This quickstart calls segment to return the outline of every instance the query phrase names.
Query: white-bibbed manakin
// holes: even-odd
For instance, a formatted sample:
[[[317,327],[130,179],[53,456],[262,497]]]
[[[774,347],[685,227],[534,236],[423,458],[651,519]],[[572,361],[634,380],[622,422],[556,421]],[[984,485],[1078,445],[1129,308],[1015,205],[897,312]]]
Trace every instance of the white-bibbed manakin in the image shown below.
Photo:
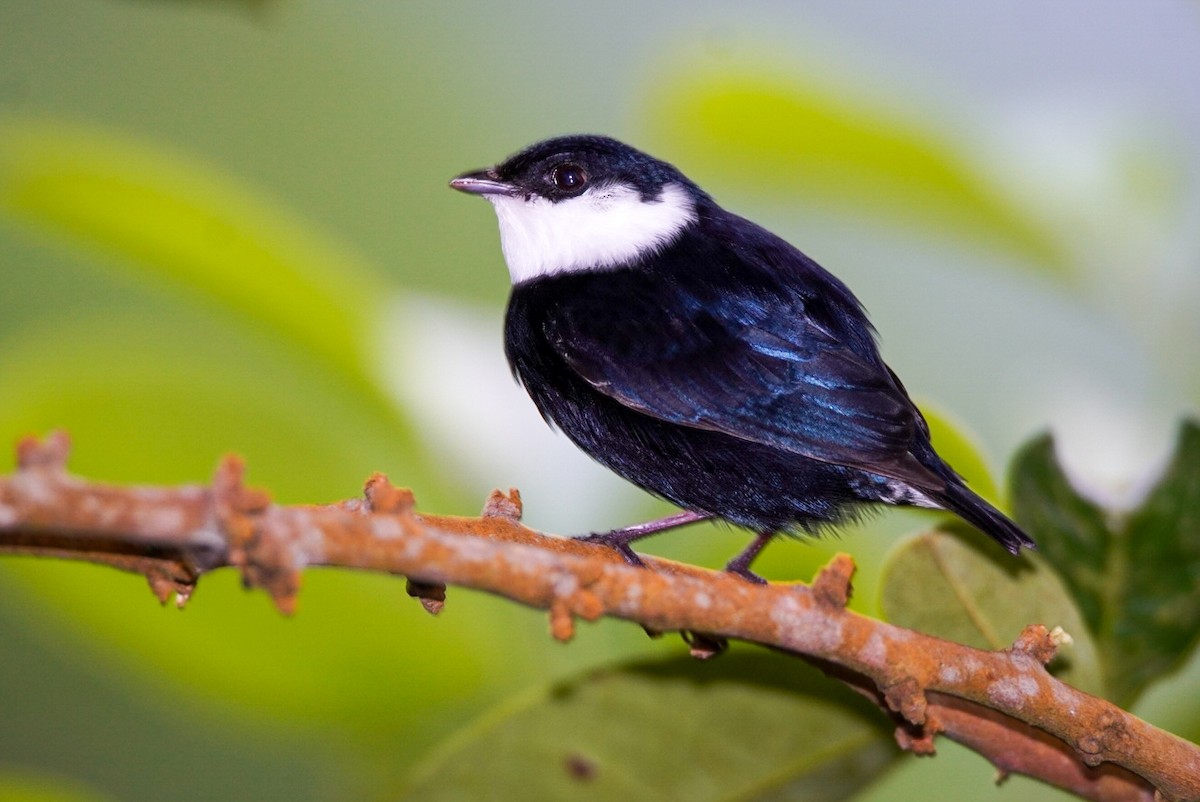
[[[537,143],[489,169],[459,175],[450,186],[488,199],[498,215],[503,253],[513,281],[505,325],[505,349],[511,367],[543,416],[589,455],[635,484],[680,506],[683,511],[664,519],[587,537],[618,549],[630,562],[639,563],[629,543],[647,535],[701,520],[717,518],[754,531],[756,538],[726,569],[758,582],[750,563],[776,533],[815,533],[823,525],[844,521],[872,503],[949,509],[1014,553],[1035,544],[1018,526],[970,490],[932,447],[926,422],[878,351],[871,325],[859,301],[843,283],[785,240],[722,207],[672,165],[603,136],[567,136]]]

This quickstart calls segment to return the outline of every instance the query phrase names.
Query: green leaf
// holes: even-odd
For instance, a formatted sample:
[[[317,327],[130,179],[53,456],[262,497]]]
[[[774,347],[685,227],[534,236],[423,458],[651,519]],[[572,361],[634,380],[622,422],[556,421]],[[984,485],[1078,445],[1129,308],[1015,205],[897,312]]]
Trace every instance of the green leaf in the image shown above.
[[[1048,562],[1059,572],[1079,605],[1103,655],[1106,686],[1115,702],[1127,706],[1154,680],[1177,667],[1200,643],[1200,424],[1186,421],[1181,427],[1175,456],[1140,508],[1125,514],[1104,510],[1078,493],[1065,475],[1055,455],[1051,436],[1042,436],[1022,449],[1014,463],[1011,476],[1015,513],[1035,539]]]
[[[794,199],[805,198],[857,215],[874,213],[881,220],[935,234],[965,238],[979,246],[1006,250],[1023,260],[1060,275],[1069,269],[1065,250],[1038,218],[1003,193],[951,143],[914,119],[897,114],[885,101],[861,96],[810,78],[812,70],[712,70],[690,63],[677,80],[665,80],[649,100],[654,138],[671,144],[676,162],[753,187],[757,194],[772,192]]]
[[[110,798],[83,788],[74,783],[67,782],[57,778],[41,777],[0,768],[0,799],[4,802],[101,802]]]
[[[342,371],[361,386],[371,386],[368,346],[378,311],[376,300],[382,279],[346,249],[319,236],[311,225],[208,163],[119,134],[58,121],[9,117],[0,123],[0,210],[57,236],[121,257],[113,264],[200,295],[293,342]]]
[[[708,664],[685,658],[594,673],[517,699],[481,718],[419,765],[403,798],[429,800],[452,799],[771,799],[842,800],[871,781],[898,755],[887,721],[873,706],[791,658],[736,649]]]
[[[1103,686],[1098,655],[1088,630],[1065,588],[1053,571],[1034,558],[1016,559],[990,543],[981,543],[973,530],[965,540],[943,532],[931,532],[900,543],[890,556],[884,570],[880,605],[886,619],[896,624],[977,648],[994,650],[1009,646],[1028,624],[1042,624],[1050,628],[1059,626],[1072,637],[1073,643],[1064,646],[1051,668],[1062,680],[1091,693],[1101,693]]]
[[[1107,612],[1105,606],[1116,599],[1106,599],[1111,541],[1106,512],[1075,490],[1056,459],[1052,437],[1048,434],[1035,439],[1020,450],[1013,461],[1010,476],[1016,518],[1024,525],[1039,545],[1039,550],[1061,576],[1075,599],[1091,631],[1098,636],[1102,635]]]

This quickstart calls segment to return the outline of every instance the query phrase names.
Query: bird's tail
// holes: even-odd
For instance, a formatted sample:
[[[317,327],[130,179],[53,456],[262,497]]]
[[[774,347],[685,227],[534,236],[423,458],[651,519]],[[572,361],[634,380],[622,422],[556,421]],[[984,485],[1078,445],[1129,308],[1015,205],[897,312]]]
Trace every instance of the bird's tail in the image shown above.
[[[1018,525],[975,493],[959,482],[950,481],[938,500],[942,502],[945,507],[1000,543],[1006,550],[1015,555],[1019,553],[1021,548],[1036,549],[1036,543]]]

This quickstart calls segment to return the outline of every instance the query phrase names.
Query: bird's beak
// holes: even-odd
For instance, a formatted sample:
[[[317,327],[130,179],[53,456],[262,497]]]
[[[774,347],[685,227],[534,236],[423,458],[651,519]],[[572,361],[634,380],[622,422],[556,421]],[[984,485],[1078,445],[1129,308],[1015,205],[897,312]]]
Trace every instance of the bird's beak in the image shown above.
[[[512,195],[517,194],[517,189],[512,185],[499,180],[492,169],[488,169],[465,173],[452,179],[448,184],[452,188],[467,193],[481,195]]]

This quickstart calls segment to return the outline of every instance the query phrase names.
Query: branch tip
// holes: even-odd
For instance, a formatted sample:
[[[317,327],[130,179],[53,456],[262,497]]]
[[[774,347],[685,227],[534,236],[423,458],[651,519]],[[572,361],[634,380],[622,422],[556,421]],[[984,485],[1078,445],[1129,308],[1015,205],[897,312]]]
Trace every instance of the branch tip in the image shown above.
[[[161,573],[152,570],[147,572],[146,577],[151,590],[161,605],[165,605],[175,590],[174,584],[171,580]]]
[[[270,595],[278,610],[286,616],[293,615],[296,609],[296,597],[301,583],[300,568],[306,561],[300,544],[295,541],[295,536],[284,521],[290,517],[280,512],[282,508],[272,506],[269,493],[261,489],[248,487],[244,484],[244,461],[231,454],[220,461],[212,486],[213,510],[227,543],[229,563],[240,571],[244,588],[262,588]]]
[[[65,470],[71,447],[69,435],[63,430],[54,430],[44,438],[39,438],[35,435],[28,435],[20,439],[16,447],[17,466],[21,470],[41,469],[58,470]]]
[[[195,588],[195,584],[187,586],[178,586],[176,589],[175,597],[176,609],[183,610],[190,599]]]
[[[196,572],[190,570],[182,563],[163,565],[152,565],[144,568],[144,574],[152,592],[163,606],[174,596],[177,609],[183,609],[195,588],[198,578]]]
[[[445,602],[426,598],[420,598],[419,600],[424,610],[432,616],[438,616],[445,606]]]
[[[566,601],[562,599],[557,599],[550,603],[549,615],[551,636],[563,643],[569,642],[574,636],[574,618]]]
[[[297,605],[296,601],[301,582],[301,574],[292,564],[285,547],[257,537],[248,549],[241,550],[242,562],[233,562],[242,571],[243,583],[247,588],[261,588],[267,592],[281,613],[287,616],[294,615]]]
[[[523,505],[520,493],[517,488],[510,488],[507,494],[498,489],[492,491],[485,503],[482,512],[482,517],[502,518],[514,521],[520,521],[523,514]]]
[[[711,659],[725,652],[728,648],[728,640],[720,636],[695,631],[685,630],[680,632],[681,637],[688,646],[690,656],[697,660],[704,661]]]
[[[271,591],[271,596],[276,607],[282,615],[290,617],[295,614],[297,607],[297,596],[295,592],[277,594]]]
[[[884,690],[884,699],[891,710],[900,714],[904,720],[919,728],[926,723],[927,700],[921,685],[915,678],[909,677],[892,684]]]
[[[909,725],[899,725],[894,732],[895,740],[901,749],[919,757],[930,757],[936,755],[935,731],[927,727],[918,727],[914,728]]]
[[[606,611],[603,601],[594,593],[584,587],[576,592],[569,602],[573,612],[587,621],[594,621],[600,618]]]
[[[418,599],[428,613],[436,616],[444,609],[446,598],[446,585],[438,583],[426,583],[408,578],[406,582],[406,593],[411,597]]]
[[[221,493],[230,492],[233,488],[242,486],[245,472],[245,462],[238,454],[226,454],[219,461],[213,479],[213,486],[215,491]]]
[[[250,487],[244,484],[245,468],[244,460],[236,455],[230,454],[222,458],[215,473],[212,485],[216,503],[219,509],[223,507],[233,512],[247,514],[257,514],[265,511],[271,505],[271,498],[268,492],[260,488]]]
[[[411,489],[393,485],[384,473],[375,472],[367,481],[364,487],[364,495],[367,500],[371,513],[392,514],[410,512],[415,506],[415,497]]]
[[[220,460],[212,482],[213,505],[217,519],[226,535],[229,552],[230,562],[242,570],[244,580],[252,586],[267,587],[256,577],[247,575],[249,568],[258,555],[251,553],[260,550],[261,544],[256,543],[257,520],[270,506],[270,495],[263,490],[248,487],[244,484],[245,464],[241,457],[230,454]]]
[[[1011,647],[1009,651],[1015,654],[1024,654],[1036,660],[1044,666],[1053,660],[1057,652],[1058,645],[1062,642],[1062,637],[1066,634],[1058,627],[1053,633],[1042,624],[1034,624],[1025,627]],[[1057,637],[1054,632],[1061,633]]]
[[[852,557],[844,553],[839,553],[833,557],[831,561],[818,572],[813,581],[811,588],[817,602],[826,609],[842,609],[846,607],[852,594],[852,578],[856,570],[856,566]]]

